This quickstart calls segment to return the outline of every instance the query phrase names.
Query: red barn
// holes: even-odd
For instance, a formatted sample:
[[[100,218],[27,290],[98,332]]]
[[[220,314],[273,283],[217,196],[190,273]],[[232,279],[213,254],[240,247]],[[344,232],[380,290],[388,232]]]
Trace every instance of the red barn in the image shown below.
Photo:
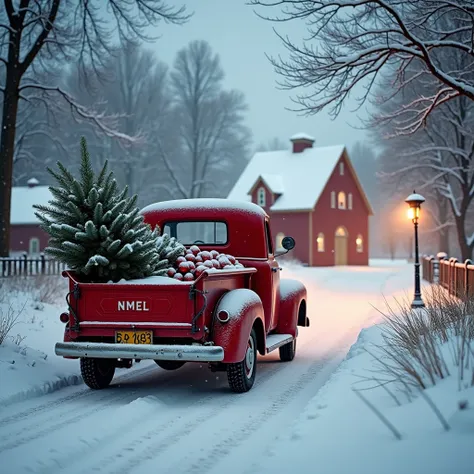
[[[47,186],[39,186],[37,180],[33,178],[27,181],[27,186],[16,186],[12,188],[11,217],[10,221],[11,227],[10,249],[12,253],[25,252],[33,255],[42,252],[47,245],[49,237],[47,233],[40,228],[39,221],[35,215],[34,204],[48,205],[48,203],[53,197]]]
[[[373,215],[372,208],[357,176],[344,146],[314,147],[315,139],[305,134],[298,134],[291,138],[292,148],[287,150],[256,153],[247,166],[229,194],[228,199],[251,201],[261,206],[271,217],[272,234],[275,238],[276,248],[281,248],[281,242],[285,234],[294,237],[297,245],[291,254],[304,264],[311,266],[356,265],[368,265],[369,229],[369,216]]]

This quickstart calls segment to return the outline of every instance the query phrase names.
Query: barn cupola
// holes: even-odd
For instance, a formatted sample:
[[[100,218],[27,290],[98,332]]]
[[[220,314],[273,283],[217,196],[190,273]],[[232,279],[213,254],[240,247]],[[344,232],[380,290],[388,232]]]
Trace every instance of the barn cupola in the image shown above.
[[[299,153],[303,152],[306,148],[312,148],[315,141],[315,139],[307,134],[303,133],[299,133],[294,135],[289,139],[292,143],[292,153]]]

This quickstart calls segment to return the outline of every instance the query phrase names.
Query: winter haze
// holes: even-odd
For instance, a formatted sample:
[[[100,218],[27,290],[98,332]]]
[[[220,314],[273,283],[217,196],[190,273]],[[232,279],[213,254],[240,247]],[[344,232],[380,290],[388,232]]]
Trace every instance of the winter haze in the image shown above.
[[[364,131],[356,129],[361,126],[357,117],[364,111],[352,112],[356,105],[346,107],[339,117],[333,121],[325,111],[315,116],[304,116],[287,108],[294,109],[298,107],[291,100],[295,91],[280,90],[277,82],[279,78],[265,54],[272,56],[286,55],[286,51],[280,40],[273,30],[274,26],[280,34],[288,34],[294,41],[305,35],[304,21],[276,24],[260,18],[255,14],[254,10],[262,15],[271,13],[266,9],[253,7],[246,4],[246,0],[199,0],[188,5],[194,14],[190,21],[180,27],[163,24],[153,33],[162,37],[150,46],[159,58],[167,64],[171,65],[178,50],[184,47],[192,40],[202,39],[208,42],[219,55],[226,75],[225,82],[226,87],[242,91],[249,106],[246,123],[253,133],[254,144],[265,143],[276,137],[286,142],[294,133],[303,132],[309,133],[315,137],[317,145],[323,146],[341,144],[349,146],[365,138]],[[180,0],[174,0],[174,4],[181,4]]]

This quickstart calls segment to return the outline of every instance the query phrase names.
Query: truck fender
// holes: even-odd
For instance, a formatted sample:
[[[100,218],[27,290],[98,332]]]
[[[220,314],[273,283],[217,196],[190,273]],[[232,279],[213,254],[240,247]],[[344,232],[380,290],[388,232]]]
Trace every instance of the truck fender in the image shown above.
[[[224,358],[223,363],[237,363],[242,361],[245,356],[248,342],[252,328],[255,329],[257,337],[257,347],[260,354],[265,354],[265,339],[264,312],[262,302],[259,296],[252,290],[242,288],[229,291],[220,300],[214,313],[213,330],[213,340],[216,345],[224,348]]]
[[[280,334],[289,334],[297,338],[297,326],[309,327],[309,319],[306,314],[306,308],[307,292],[304,284],[297,280],[287,279],[281,279],[279,288],[280,296],[279,318],[276,332]]]

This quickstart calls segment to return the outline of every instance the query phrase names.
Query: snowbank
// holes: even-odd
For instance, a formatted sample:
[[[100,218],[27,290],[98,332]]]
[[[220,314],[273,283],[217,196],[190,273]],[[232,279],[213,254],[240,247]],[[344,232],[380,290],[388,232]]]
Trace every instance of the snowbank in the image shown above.
[[[0,302],[0,316],[5,315],[10,308],[20,313],[17,323],[10,332],[8,337],[0,347],[0,406],[4,407],[17,401],[48,393],[69,385],[75,385],[83,382],[79,372],[79,364],[74,360],[68,360],[58,357],[54,353],[54,346],[57,341],[62,340],[64,326],[59,320],[59,314],[65,310],[64,296],[65,292],[58,291],[58,304],[54,305],[41,302],[36,294],[10,290],[9,294]],[[62,279],[57,277],[61,284]]]
[[[373,388],[378,383],[368,381],[362,377],[376,378],[376,361],[365,349],[374,354],[374,345],[382,342],[380,325],[363,330],[344,361],[328,382],[311,401],[302,414],[284,435],[280,436],[265,462],[266,472],[286,473],[294,470],[301,474],[319,472],[326,474],[381,474],[407,474],[425,472],[432,474],[455,472],[461,474],[474,472],[474,461],[471,453],[474,442],[474,388],[464,388],[459,392],[455,366],[450,368],[451,376],[425,392],[438,408],[450,427],[450,431],[445,431],[439,419],[427,401],[421,395],[410,403],[402,393],[392,391],[397,401],[383,387]],[[361,392],[388,420],[401,433],[402,439],[398,440],[367,405],[351,389],[369,388]],[[466,400],[468,404],[466,409],[461,410],[458,405]]]

